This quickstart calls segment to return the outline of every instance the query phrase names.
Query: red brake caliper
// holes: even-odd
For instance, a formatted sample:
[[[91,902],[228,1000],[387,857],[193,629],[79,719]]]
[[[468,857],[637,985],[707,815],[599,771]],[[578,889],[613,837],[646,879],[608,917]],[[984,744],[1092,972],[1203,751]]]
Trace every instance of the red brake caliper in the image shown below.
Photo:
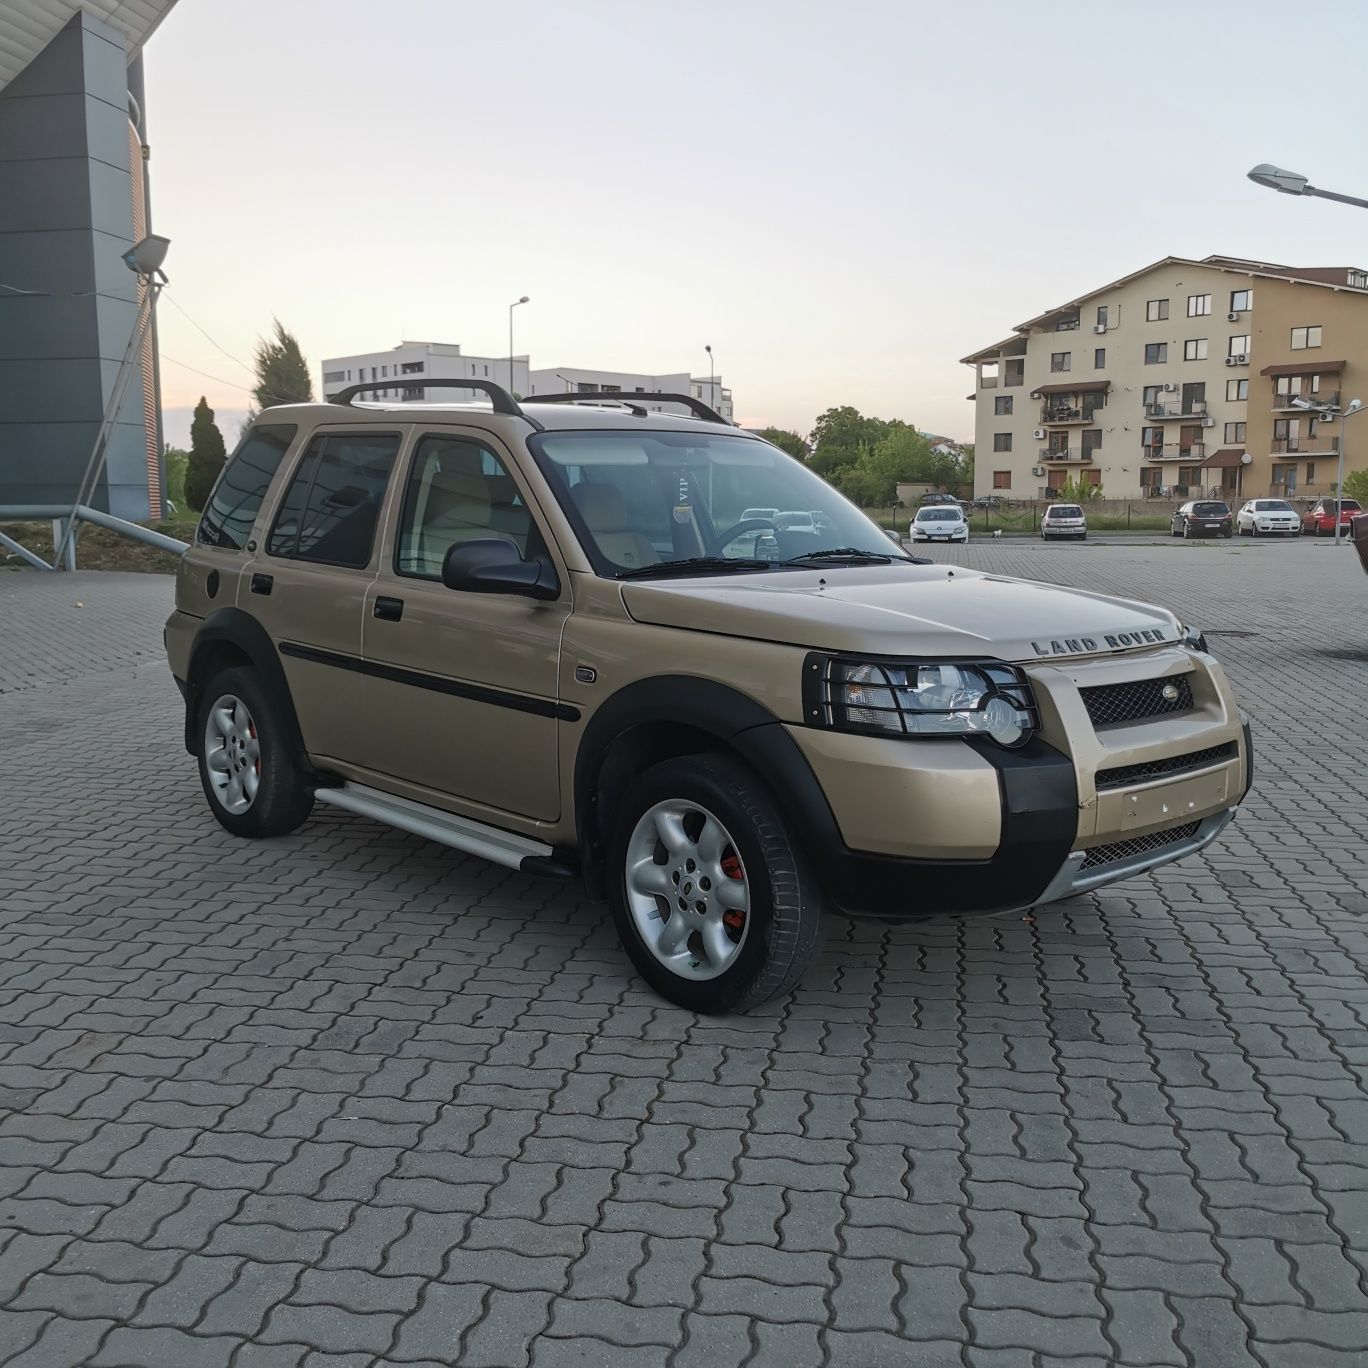
[[[744,877],[739,856],[732,847],[729,847],[720,860],[721,871],[730,879],[743,882]],[[723,913],[723,924],[733,931],[739,931],[744,928],[746,913],[739,910],[729,910]]]
[[[249,721],[249,734],[254,741],[258,736],[254,721]],[[254,769],[258,776],[260,776],[261,770],[260,754],[254,759]]]

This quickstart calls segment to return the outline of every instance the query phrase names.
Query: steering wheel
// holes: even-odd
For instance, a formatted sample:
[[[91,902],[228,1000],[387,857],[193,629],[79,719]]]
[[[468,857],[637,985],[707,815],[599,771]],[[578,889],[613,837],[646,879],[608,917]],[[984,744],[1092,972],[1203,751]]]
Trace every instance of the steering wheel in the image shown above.
[[[738,537],[748,532],[764,529],[773,529],[773,521],[769,519],[745,519],[715,535],[708,549],[709,555],[720,555],[723,549]]]

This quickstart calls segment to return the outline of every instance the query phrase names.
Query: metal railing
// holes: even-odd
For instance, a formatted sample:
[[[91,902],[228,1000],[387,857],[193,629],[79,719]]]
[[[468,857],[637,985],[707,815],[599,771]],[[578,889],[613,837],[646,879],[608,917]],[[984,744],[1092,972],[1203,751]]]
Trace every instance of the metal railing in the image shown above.
[[[1208,405],[1206,400],[1192,400],[1186,403],[1179,401],[1169,403],[1163,402],[1145,404],[1145,416],[1154,419],[1175,419],[1189,417],[1199,418],[1208,415]]]
[[[1161,446],[1147,446],[1143,449],[1150,460],[1189,460],[1200,461],[1206,458],[1205,443],[1192,443],[1187,445],[1179,444],[1165,444]]]
[[[184,555],[189,549],[188,543],[85,505],[0,505],[0,522],[50,520],[62,525],[54,530],[54,561],[50,563],[12,538],[0,533],[0,544],[36,568],[46,570],[76,570],[76,529],[67,526],[73,521],[101,527],[175,555]]]
[[[1313,392],[1300,390],[1296,393],[1286,392],[1275,392],[1272,407],[1277,410],[1290,410],[1300,407],[1300,403],[1294,405],[1293,400],[1302,401],[1324,407],[1339,407],[1340,391],[1321,391]]]
[[[1272,454],[1279,455],[1295,454],[1314,458],[1335,456],[1338,452],[1338,438],[1300,437],[1274,438],[1272,444]]]

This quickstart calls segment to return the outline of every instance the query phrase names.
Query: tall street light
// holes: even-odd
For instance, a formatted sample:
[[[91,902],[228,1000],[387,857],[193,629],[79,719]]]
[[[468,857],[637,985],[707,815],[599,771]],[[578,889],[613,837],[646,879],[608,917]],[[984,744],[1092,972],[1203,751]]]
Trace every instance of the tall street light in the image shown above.
[[[1365,410],[1362,401],[1354,398],[1342,412],[1336,405],[1323,405],[1299,396],[1291,401],[1291,406],[1297,409],[1315,411],[1322,422],[1329,422],[1337,417],[1339,421],[1338,460],[1336,487],[1334,540],[1337,547],[1341,542],[1342,507],[1345,458],[1345,425],[1347,418]]]
[[[529,296],[523,296],[509,305],[509,395],[515,394],[514,369],[514,331],[513,312],[516,307],[529,302]]]
[[[1249,179],[1260,185],[1286,194],[1319,197],[1368,209],[1368,199],[1360,198],[1326,190],[1310,185],[1306,176],[1268,164],[1260,164],[1247,173]]]
[[[715,367],[712,346],[705,343],[705,350],[709,357],[709,396],[708,401],[710,407],[716,408],[715,387]]]

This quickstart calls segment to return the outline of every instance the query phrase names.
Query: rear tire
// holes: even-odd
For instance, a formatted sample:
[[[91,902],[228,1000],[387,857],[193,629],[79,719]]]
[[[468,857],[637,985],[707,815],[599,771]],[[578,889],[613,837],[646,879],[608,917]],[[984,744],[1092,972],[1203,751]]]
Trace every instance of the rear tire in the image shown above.
[[[196,752],[201,782],[212,814],[227,831],[246,838],[275,837],[293,831],[309,817],[313,804],[313,791],[294,745],[284,709],[262,683],[255,669],[233,666],[210,679],[201,690],[196,719]]]
[[[706,753],[662,761],[640,776],[622,801],[608,843],[610,908],[624,946],[636,969],[659,994],[680,1007],[706,1014],[743,1012],[795,987],[821,946],[823,908],[819,891],[771,796],[750,770],[730,756]]]

